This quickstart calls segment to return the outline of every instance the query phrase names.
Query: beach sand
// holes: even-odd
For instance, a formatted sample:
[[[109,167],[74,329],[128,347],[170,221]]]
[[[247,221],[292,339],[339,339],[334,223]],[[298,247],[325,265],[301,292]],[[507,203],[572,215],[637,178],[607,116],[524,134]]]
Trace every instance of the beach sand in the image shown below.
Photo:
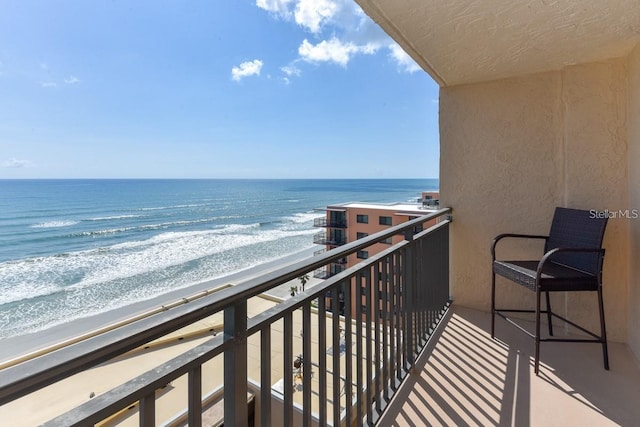
[[[163,294],[148,300],[136,302],[119,308],[85,318],[78,319],[40,331],[23,335],[0,340],[0,363],[10,360],[18,356],[35,351],[78,336],[107,325],[115,323],[164,305],[174,302],[201,292],[228,284],[237,284],[310,257],[317,248],[313,247],[308,249],[265,263],[221,277],[195,284]],[[300,282],[296,279],[270,290],[267,294],[280,299],[290,298],[290,286],[300,286]],[[313,278],[311,271],[308,286],[312,286],[320,280]]]

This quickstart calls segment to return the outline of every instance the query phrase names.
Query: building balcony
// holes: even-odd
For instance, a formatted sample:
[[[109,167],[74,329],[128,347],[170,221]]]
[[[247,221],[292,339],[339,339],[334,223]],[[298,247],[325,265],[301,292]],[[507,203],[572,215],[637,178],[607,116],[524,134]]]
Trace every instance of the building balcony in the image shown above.
[[[407,239],[281,302],[261,297],[262,293],[308,273],[328,265],[341,266],[338,260],[435,217],[444,218],[451,210],[444,209],[426,217],[419,218],[279,270],[160,311],[84,341],[0,367],[0,418],[9,425],[199,425],[222,421],[229,425],[247,425],[254,418],[257,425],[345,425],[418,425],[634,425],[640,417],[640,369],[626,345],[610,342],[611,371],[603,370],[599,346],[574,343],[545,344],[541,353],[541,375],[533,374],[533,341],[498,318],[495,340],[489,337],[490,318],[487,313],[451,304],[449,294],[449,218],[417,234],[406,233]]]
[[[327,279],[340,273],[344,271],[346,263],[346,258],[342,258],[331,264],[327,266],[315,270],[313,276],[317,278],[323,279]]]
[[[314,227],[331,228],[347,228],[347,224],[346,219],[340,220],[330,220],[325,217],[314,218]]]
[[[346,244],[346,237],[342,236],[343,237],[337,236],[332,236],[323,231],[323,232],[316,233],[313,237],[313,244],[319,244],[333,246],[340,246]]]

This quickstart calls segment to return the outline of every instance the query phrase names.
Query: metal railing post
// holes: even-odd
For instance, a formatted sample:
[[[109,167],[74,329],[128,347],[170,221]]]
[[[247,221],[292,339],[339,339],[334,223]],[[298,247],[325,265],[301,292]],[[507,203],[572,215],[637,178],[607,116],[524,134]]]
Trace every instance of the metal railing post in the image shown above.
[[[413,242],[413,230],[405,230],[405,240],[412,242],[411,244],[407,245],[405,255],[405,274],[404,287],[403,291],[405,304],[406,334],[405,338],[406,344],[406,360],[409,368],[413,368],[414,362],[414,319],[414,300],[415,280],[416,276],[415,272],[416,262],[414,258],[416,253],[415,246]]]
[[[228,350],[224,351],[224,410],[225,424],[235,426],[246,426],[248,422],[247,393],[247,301],[243,300],[224,309],[224,340],[233,342]]]

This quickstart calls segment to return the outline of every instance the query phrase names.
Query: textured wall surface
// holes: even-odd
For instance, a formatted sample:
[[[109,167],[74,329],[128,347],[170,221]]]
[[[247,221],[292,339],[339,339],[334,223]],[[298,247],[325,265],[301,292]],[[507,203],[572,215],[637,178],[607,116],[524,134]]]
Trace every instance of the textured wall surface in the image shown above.
[[[452,291],[456,303],[483,309],[489,309],[491,265],[490,247],[493,237],[501,232],[547,233],[555,205],[593,209],[620,209],[628,207],[627,140],[627,60],[611,60],[567,68],[562,71],[535,74],[492,82],[443,88],[440,97],[441,168],[441,203],[454,209],[452,229],[451,271]],[[609,337],[617,341],[626,341],[628,323],[628,221],[611,221],[606,235],[605,298]],[[553,299],[554,306],[591,326],[597,325],[595,297],[568,297],[562,293]],[[532,307],[533,300],[530,295],[499,280],[502,302]],[[534,245],[519,246],[510,242],[498,249],[501,257],[538,257],[541,247]]]
[[[640,45],[638,45],[630,56],[629,61],[629,169],[629,189],[630,207],[640,211]],[[630,237],[631,241],[630,258],[629,306],[629,345],[640,362],[640,218],[630,221]]]
[[[548,0],[356,0],[366,12],[377,22],[443,87],[498,79],[532,73],[559,70],[568,65],[593,62],[600,59],[626,56],[638,40],[640,33],[640,8],[638,0],[612,0],[600,1],[566,0],[560,1]]]
[[[565,69],[563,90],[565,149],[567,162],[565,199],[566,206],[587,209],[607,209],[611,212],[628,209],[628,159],[627,144],[628,140],[627,113],[628,92],[627,81],[627,58],[571,67]],[[629,218],[609,218],[604,243],[606,250],[603,284],[607,323],[611,324],[612,338],[627,340],[628,290]],[[583,323],[589,323],[585,318],[595,320],[592,314],[594,297],[584,294],[570,294],[567,304],[569,317]]]
[[[440,95],[441,173],[440,181],[441,205],[454,207],[451,232],[451,274],[452,292],[457,304],[487,309],[489,305],[490,261],[490,245],[493,238],[501,232],[527,232],[541,234],[548,232],[548,220],[555,205],[561,204],[563,183],[557,179],[562,175],[563,164],[559,128],[560,106],[559,102],[560,76],[552,72],[523,78],[516,78],[492,83],[443,88]],[[524,255],[527,251],[518,250],[516,245],[503,246],[502,254]],[[515,292],[521,299],[526,294]]]

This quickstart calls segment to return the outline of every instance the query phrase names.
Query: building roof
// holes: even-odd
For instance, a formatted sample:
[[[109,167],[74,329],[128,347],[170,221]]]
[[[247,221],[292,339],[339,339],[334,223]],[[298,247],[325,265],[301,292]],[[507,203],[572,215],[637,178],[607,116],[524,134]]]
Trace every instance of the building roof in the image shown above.
[[[640,0],[600,0],[596,1],[574,0],[403,0],[356,0],[363,10],[377,22],[441,86],[448,86],[493,80],[531,73],[559,70],[569,65],[585,63],[627,55],[640,40]]]
[[[399,202],[395,203],[377,203],[355,202],[341,204],[328,206],[327,210],[363,209],[374,209],[388,211],[392,211],[397,214],[405,215],[425,215],[437,209],[425,208],[421,204],[411,203],[403,203]]]

